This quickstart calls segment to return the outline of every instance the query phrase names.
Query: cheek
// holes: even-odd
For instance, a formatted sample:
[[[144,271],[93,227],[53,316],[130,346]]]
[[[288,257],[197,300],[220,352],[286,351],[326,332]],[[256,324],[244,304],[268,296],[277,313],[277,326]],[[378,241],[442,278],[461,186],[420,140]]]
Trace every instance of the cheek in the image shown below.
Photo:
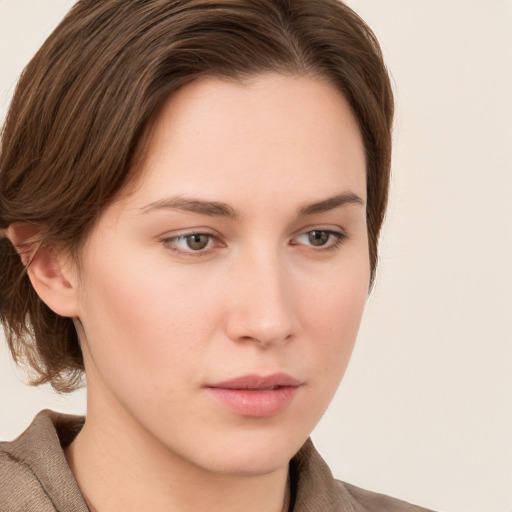
[[[110,265],[96,266],[93,274],[88,276],[87,291],[82,300],[84,325],[91,353],[98,364],[111,367],[123,367],[127,370],[133,368],[140,377],[154,377],[160,369],[169,375],[171,367],[180,372],[187,361],[193,360],[202,340],[208,339],[211,326],[212,309],[219,301],[211,300],[213,283],[191,279],[188,274],[178,272],[174,269],[166,273],[164,266],[156,270],[149,265],[112,260]]]
[[[312,342],[310,347],[325,375],[329,375],[338,380],[342,377],[350,358],[354,346],[367,299],[368,290],[369,268],[365,258],[359,258],[352,262],[348,262],[343,266],[339,266],[330,272],[330,276],[322,281],[322,286],[311,285],[302,302],[303,317],[307,323],[305,327]]]

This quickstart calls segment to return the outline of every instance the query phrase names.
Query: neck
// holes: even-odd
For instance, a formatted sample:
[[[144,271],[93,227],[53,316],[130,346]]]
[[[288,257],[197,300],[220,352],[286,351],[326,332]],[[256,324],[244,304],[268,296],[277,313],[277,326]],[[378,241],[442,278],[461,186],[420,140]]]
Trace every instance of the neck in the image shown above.
[[[227,512],[244,510],[244,512],[287,512],[289,500],[287,480],[288,466],[263,475],[242,475],[217,473],[194,465],[168,450],[130,417],[122,417],[98,411],[89,403],[87,419],[83,429],[66,451],[67,458],[89,508],[93,512],[127,512],[143,510],[174,512]]]

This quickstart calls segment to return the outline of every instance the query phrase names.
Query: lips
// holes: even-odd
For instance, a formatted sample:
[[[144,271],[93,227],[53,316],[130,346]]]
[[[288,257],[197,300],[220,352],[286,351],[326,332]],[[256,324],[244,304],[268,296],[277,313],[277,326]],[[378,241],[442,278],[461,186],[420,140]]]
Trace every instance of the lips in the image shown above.
[[[206,390],[224,407],[234,414],[252,418],[263,418],[277,415],[289,406],[298,392],[302,384],[299,380],[285,374],[280,373],[267,376],[253,375],[247,375],[205,386]]]
[[[280,387],[296,387],[300,385],[300,381],[286,374],[279,373],[267,376],[252,375],[248,375],[209,385],[208,387],[213,388],[262,391]]]

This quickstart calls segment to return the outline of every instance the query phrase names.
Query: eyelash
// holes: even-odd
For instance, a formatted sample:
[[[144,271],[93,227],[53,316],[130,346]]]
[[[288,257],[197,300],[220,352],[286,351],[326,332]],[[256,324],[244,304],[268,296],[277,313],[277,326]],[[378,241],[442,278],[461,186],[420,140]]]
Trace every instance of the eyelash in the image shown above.
[[[193,249],[185,250],[171,246],[181,240],[185,241],[189,238],[195,236],[205,236],[209,238],[208,243],[209,246],[211,241],[217,238],[215,235],[209,233],[201,232],[192,232],[190,233],[185,233],[181,235],[166,238],[162,240],[163,244],[169,249],[175,252],[177,252],[186,256],[198,257],[203,256],[209,254],[212,248],[203,249],[194,251]]]
[[[328,229],[314,229],[305,232],[297,237],[296,238],[304,237],[316,232],[319,233],[323,233],[328,235],[328,241],[323,245],[318,246],[310,245],[315,251],[319,251],[323,252],[336,250],[344,241],[347,237],[346,233],[339,231],[332,230]],[[330,243],[330,241],[334,236],[334,241]],[[296,243],[291,244],[294,245],[301,245]]]
[[[214,248],[208,246],[212,240],[218,239],[215,235],[203,232],[191,232],[175,236],[162,239],[162,242],[168,249],[186,256],[195,257],[200,257],[208,255]],[[336,250],[344,241],[347,237],[346,233],[329,229],[311,229],[294,238],[294,240],[309,235],[314,232],[327,234],[328,236],[327,242],[323,245],[316,246],[312,245],[305,245],[311,248],[316,252],[326,252]],[[205,236],[209,238],[207,248],[198,250],[188,249],[179,249],[171,244],[175,244],[179,241],[185,241],[192,236]],[[291,245],[296,246],[302,244],[296,243],[291,243]],[[334,237],[335,241],[331,242],[329,241]]]

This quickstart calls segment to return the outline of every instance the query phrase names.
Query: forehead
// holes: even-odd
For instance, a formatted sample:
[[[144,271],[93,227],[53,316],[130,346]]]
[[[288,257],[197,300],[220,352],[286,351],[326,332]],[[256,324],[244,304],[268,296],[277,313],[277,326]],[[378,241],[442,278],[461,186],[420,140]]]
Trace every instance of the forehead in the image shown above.
[[[335,87],[325,80],[309,77],[287,77],[273,74],[256,77],[244,83],[236,83],[214,78],[204,78],[180,89],[166,102],[152,125],[147,141],[136,189],[138,202],[149,202],[163,194],[192,196],[200,192],[207,199],[228,201],[249,196],[244,192],[250,191],[251,198],[270,198],[286,190],[287,196],[302,195],[302,200],[316,199],[316,195],[332,195],[333,189],[343,192],[349,189],[364,198],[366,194],[365,159],[362,139],[358,125],[346,100]]]

